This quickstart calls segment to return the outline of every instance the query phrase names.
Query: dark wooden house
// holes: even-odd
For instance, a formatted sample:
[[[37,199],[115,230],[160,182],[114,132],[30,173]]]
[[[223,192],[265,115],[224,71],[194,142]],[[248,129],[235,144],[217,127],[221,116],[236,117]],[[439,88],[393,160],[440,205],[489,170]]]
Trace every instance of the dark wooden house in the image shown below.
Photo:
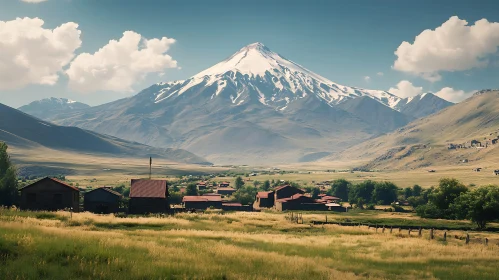
[[[216,209],[222,209],[222,199],[220,195],[204,195],[202,196],[184,196],[182,201],[185,209],[205,210],[211,207],[215,208]]]
[[[118,192],[114,191],[109,187],[101,187],[90,191],[84,194],[84,211],[102,214],[116,213],[119,209],[120,203],[122,199],[122,195]]]
[[[222,195],[230,196],[231,195],[236,191],[236,189],[229,187],[220,187],[216,189],[216,193]]]
[[[307,211],[305,210],[314,211],[321,211],[328,210],[325,203],[321,203],[310,197],[306,196],[302,194],[296,194],[286,198],[276,199],[275,204],[275,208],[280,211],[291,210],[298,210]]]
[[[290,185],[286,185],[278,187],[275,190],[275,194],[274,196],[275,200],[286,198],[288,198],[296,194],[302,194],[306,193],[302,190],[297,188]]]
[[[129,213],[134,214],[161,213],[167,213],[170,211],[169,194],[166,180],[131,179],[131,183],[129,207]]]
[[[71,209],[75,212],[79,212],[79,203],[80,193],[79,189],[56,179],[46,177],[34,183],[24,187],[20,191],[21,193],[20,208],[24,210],[45,210],[52,211],[64,209]]]
[[[274,191],[265,191],[263,192],[258,192],[256,196],[256,199],[254,204],[254,208],[272,208],[274,205]]]

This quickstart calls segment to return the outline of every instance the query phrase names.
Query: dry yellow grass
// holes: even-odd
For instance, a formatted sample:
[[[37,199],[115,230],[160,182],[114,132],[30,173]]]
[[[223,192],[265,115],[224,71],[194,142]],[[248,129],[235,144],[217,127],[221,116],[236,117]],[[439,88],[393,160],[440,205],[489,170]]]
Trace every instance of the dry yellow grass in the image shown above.
[[[286,215],[278,213],[229,213],[181,214],[174,217],[118,218],[111,215],[97,215],[86,213],[74,213],[71,221],[67,212],[57,212],[54,220],[0,214],[0,250],[3,242],[15,242],[28,255],[6,262],[12,274],[23,258],[43,252],[43,246],[53,246],[53,250],[67,257],[65,262],[70,267],[75,266],[89,270],[85,273],[74,267],[77,272],[103,279],[116,279],[123,275],[117,267],[124,269],[127,279],[188,279],[192,278],[215,279],[326,279],[497,279],[496,268],[499,263],[499,235],[491,233],[471,233],[472,239],[470,245],[465,245],[463,240],[454,237],[463,237],[466,233],[458,231],[449,231],[447,242],[441,240],[443,232],[437,231],[435,240],[430,240],[427,230],[420,238],[415,231],[409,237],[407,231],[388,233],[362,227],[344,227],[336,225],[314,226],[307,223],[312,220],[322,218],[320,214],[304,214],[305,224],[294,224],[286,219]],[[65,255],[72,246],[86,249]],[[38,268],[51,265],[50,259],[34,266]],[[99,253],[106,256],[104,267],[100,262]],[[488,247],[481,243],[486,236],[489,240]],[[126,224],[125,228],[114,227]]]

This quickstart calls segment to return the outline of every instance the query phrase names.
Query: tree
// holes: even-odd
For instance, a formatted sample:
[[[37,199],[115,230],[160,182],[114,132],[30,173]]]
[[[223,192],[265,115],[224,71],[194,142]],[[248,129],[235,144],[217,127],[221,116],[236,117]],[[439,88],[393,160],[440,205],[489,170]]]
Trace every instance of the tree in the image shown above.
[[[412,188],[412,196],[421,196],[423,190],[422,187],[416,184]]]
[[[344,179],[339,179],[332,182],[331,189],[329,194],[336,197],[340,198],[343,202],[348,200],[349,189],[351,188],[352,184],[348,181]]]
[[[257,189],[260,184],[261,186],[261,182],[256,180],[254,182],[253,180],[253,184]]]
[[[269,180],[266,180],[263,184],[262,189],[265,191],[269,191],[270,187],[271,189],[271,184]]]
[[[248,205],[253,203],[255,200],[257,192],[257,188],[256,188],[252,186],[244,186],[244,185],[236,191],[233,196],[234,196],[235,200],[239,202],[244,205]]]
[[[407,199],[408,199],[408,198],[413,196],[413,189],[409,187],[406,187],[404,190],[404,198]]]
[[[237,190],[243,187],[244,185],[245,184],[243,179],[239,176],[238,176],[235,181],[235,186],[236,190]]]
[[[355,185],[354,185],[350,188],[348,198],[350,203],[354,204],[358,202],[360,197],[361,198],[362,198],[364,203],[371,203],[372,201],[372,196],[374,188],[375,188],[376,182],[369,180],[368,180]]]
[[[17,203],[18,195],[18,188],[17,171],[14,165],[11,163],[10,158],[7,152],[8,147],[6,143],[0,142],[0,205],[9,206],[15,205]]]
[[[433,204],[439,209],[443,210],[447,210],[457,197],[458,197],[463,193],[467,192],[468,188],[456,179],[446,178],[442,178],[439,183],[439,187],[429,196],[429,201]]]
[[[193,183],[189,184],[188,184],[186,188],[185,195],[190,196],[197,196],[198,194],[197,185]]]
[[[394,184],[390,182],[376,182],[372,194],[372,198],[371,202],[376,203],[382,205],[387,205],[393,203],[397,198],[397,193],[398,187]]]
[[[475,223],[479,229],[485,229],[487,222],[499,219],[499,187],[495,186],[486,186],[484,187],[480,187],[472,191],[461,194],[454,202],[450,207],[456,218],[461,219],[468,219]]]
[[[313,199],[317,199],[319,198],[320,190],[319,188],[315,187],[313,189],[312,187],[311,194],[311,195]]]
[[[170,204],[181,204],[182,202],[183,195],[179,192],[171,192],[169,195],[169,200]]]

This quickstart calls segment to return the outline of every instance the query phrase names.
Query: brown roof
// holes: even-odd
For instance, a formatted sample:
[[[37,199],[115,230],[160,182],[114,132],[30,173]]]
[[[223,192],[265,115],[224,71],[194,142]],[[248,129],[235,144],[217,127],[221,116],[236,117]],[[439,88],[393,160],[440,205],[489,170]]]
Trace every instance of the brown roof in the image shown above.
[[[38,183],[45,180],[51,180],[65,187],[67,187],[75,191],[80,191],[79,189],[66,183],[54,178],[45,177],[33,183],[22,188],[20,189],[22,190],[27,188],[33,186]]]
[[[221,196],[184,196],[182,200],[182,202],[220,202],[222,201]]]
[[[286,202],[290,201],[299,200],[305,198],[310,200],[311,198],[306,196],[302,194],[296,194],[292,196],[287,198],[283,198],[276,200],[279,202]]]
[[[111,187],[103,186],[105,187],[96,188],[92,190],[87,192],[88,193],[98,190],[103,190],[108,192],[114,195],[116,195],[122,197],[123,195],[111,189]]]
[[[218,188],[217,189],[217,190],[230,191],[237,191],[233,188],[229,187],[220,187]]]
[[[228,206],[237,207],[244,206],[240,203],[222,203],[223,206]]]
[[[167,181],[165,180],[158,180],[136,179],[131,180],[130,198],[165,198],[168,196]]]
[[[257,193],[257,197],[262,198],[268,198],[269,194],[274,193],[271,191],[265,191],[263,192],[259,192]]]
[[[222,196],[220,194],[212,193],[206,193],[201,196]]]

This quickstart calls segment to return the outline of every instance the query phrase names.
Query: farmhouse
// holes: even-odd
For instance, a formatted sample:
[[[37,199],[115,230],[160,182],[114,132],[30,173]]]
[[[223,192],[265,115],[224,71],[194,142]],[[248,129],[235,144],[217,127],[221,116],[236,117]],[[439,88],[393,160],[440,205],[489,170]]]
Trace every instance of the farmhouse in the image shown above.
[[[207,187],[207,183],[205,182],[199,182],[197,185],[198,190],[205,190]]]
[[[65,183],[56,179],[46,177],[34,183],[24,187],[20,191],[21,193],[20,208],[24,210],[47,210],[52,211],[69,208],[75,212],[79,212],[79,189]]]
[[[234,188],[228,187],[219,187],[218,189],[217,187],[216,193],[221,195],[225,195],[229,196],[233,194],[236,190]]]
[[[220,195],[211,195],[207,196],[184,196],[182,200],[185,209],[189,209],[204,210],[208,208],[212,207],[216,209],[222,209],[222,199]]]
[[[166,180],[156,180],[136,179],[132,179],[131,182],[129,209],[130,214],[162,213],[170,212],[170,207],[168,198],[169,194]]]
[[[310,197],[306,196],[302,194],[296,194],[292,196],[287,198],[276,199],[275,204],[275,208],[280,211],[291,210],[327,210],[326,204],[317,202],[316,200]]]
[[[288,198],[296,194],[302,194],[306,193],[302,190],[297,188],[290,185],[285,185],[276,188],[274,197],[276,201],[279,199]]]
[[[84,211],[103,214],[115,213],[118,212],[119,208],[120,201],[122,200],[122,196],[119,192],[114,191],[109,187],[101,187],[90,191],[84,194]]]
[[[254,204],[254,208],[272,208],[274,205],[274,191],[265,191],[263,192],[258,192],[256,196],[256,199]]]

